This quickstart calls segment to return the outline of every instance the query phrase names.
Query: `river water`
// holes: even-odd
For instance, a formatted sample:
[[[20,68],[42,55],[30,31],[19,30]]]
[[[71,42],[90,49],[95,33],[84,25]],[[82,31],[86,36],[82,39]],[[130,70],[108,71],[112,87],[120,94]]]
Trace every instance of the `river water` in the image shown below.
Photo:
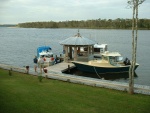
[[[28,65],[32,67],[33,67],[33,59],[36,54],[37,47],[45,45],[50,46],[51,46],[54,54],[62,54],[62,48],[63,48],[59,43],[59,41],[63,40],[72,36],[76,35],[78,31],[78,29],[48,29],[26,28],[13,28],[1,27],[0,30],[0,63],[5,64],[22,67]],[[131,59],[132,32],[131,30],[115,30],[99,29],[101,30],[93,29],[80,29],[80,32],[81,36],[94,40],[100,44],[108,44],[108,50],[113,52],[117,51],[121,53],[124,57],[129,57],[127,58]],[[140,30],[138,31],[137,58],[137,62],[141,65],[137,68],[136,72],[137,76],[134,80],[136,84],[146,85],[150,85],[150,65],[149,67],[150,61],[149,59],[150,55],[150,40],[149,35],[150,37],[150,31],[148,30]],[[120,78],[114,79],[115,81],[128,82],[129,78]]]

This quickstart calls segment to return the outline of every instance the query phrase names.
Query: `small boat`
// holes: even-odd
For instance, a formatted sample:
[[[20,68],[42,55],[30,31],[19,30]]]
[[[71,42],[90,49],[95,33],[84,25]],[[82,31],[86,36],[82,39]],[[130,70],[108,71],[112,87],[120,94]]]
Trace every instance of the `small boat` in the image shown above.
[[[108,45],[106,44],[95,44],[94,47],[94,56],[93,54],[94,58],[101,58],[101,55],[106,51],[108,51]]]
[[[116,52],[112,52],[106,51],[100,55],[102,55],[102,56],[100,60],[98,59],[91,60],[87,62],[76,61],[72,61],[73,64],[76,64],[74,65],[78,68],[77,69],[82,71],[94,73],[98,74],[107,73],[117,73],[128,72],[131,64],[129,59],[127,57],[123,62],[123,58],[120,53]],[[140,64],[136,63],[135,69],[136,71],[136,69],[139,65]]]
[[[95,55],[99,55],[105,52],[106,51],[108,51],[108,45],[106,44],[100,44],[96,43],[98,44],[94,44],[94,53]],[[87,51],[87,47],[82,48],[84,47],[79,48],[81,49],[81,52],[86,51]]]
[[[49,46],[40,46],[42,47],[38,47],[37,50],[37,57],[44,56],[42,55],[46,56],[50,56],[49,57],[53,55],[52,50],[53,49]]]
[[[41,58],[39,57],[42,56],[44,60],[44,66],[47,67],[54,64],[55,60],[53,56],[52,48],[49,46],[40,46],[42,47],[38,47],[37,50],[37,58]]]

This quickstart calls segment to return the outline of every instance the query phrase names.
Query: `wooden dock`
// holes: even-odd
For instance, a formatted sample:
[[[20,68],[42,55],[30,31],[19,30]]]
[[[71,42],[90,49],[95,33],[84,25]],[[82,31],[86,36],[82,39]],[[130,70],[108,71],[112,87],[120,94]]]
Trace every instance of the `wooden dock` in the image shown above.
[[[76,66],[72,63],[69,63],[63,62],[61,63],[60,63],[50,66],[46,68],[48,71],[48,72],[53,71],[51,72],[61,73],[65,71],[69,68],[71,69],[72,68]]]

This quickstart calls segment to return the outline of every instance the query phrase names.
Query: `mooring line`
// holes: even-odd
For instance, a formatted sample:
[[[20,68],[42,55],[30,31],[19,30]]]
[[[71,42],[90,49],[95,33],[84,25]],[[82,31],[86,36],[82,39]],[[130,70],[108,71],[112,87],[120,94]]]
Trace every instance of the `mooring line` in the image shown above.
[[[101,79],[100,75],[98,74],[94,66],[93,67],[98,77]]]

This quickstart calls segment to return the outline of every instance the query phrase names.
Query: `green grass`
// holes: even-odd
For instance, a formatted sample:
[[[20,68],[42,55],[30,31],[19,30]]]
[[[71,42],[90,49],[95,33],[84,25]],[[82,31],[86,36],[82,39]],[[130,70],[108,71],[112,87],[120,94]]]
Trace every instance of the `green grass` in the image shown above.
[[[0,69],[0,113],[149,113],[150,111],[150,96],[142,95],[138,94],[130,95],[128,93],[124,92],[107,89],[101,88],[92,87],[83,85],[69,83],[56,80],[48,79],[44,78],[40,83],[37,76],[33,76],[31,75],[14,72],[12,72],[12,76],[9,76],[9,74],[8,70],[4,70]]]

